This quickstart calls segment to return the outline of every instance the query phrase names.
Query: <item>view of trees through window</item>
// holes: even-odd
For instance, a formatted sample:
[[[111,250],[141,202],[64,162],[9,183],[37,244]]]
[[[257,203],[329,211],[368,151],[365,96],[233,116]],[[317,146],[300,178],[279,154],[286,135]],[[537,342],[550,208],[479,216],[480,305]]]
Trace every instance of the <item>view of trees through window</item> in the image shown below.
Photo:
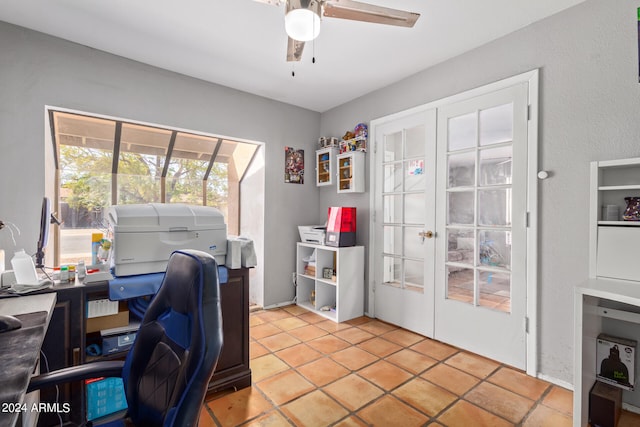
[[[59,246],[56,251],[56,264],[74,263],[81,259],[90,264],[91,236],[95,232],[107,234],[106,212],[109,206],[117,204],[180,203],[211,206],[220,210],[224,216],[230,233],[235,235],[239,226],[239,184],[259,145],[229,139],[163,128],[58,111],[50,111],[53,141],[55,145],[58,174],[58,197],[56,209],[61,220]]]

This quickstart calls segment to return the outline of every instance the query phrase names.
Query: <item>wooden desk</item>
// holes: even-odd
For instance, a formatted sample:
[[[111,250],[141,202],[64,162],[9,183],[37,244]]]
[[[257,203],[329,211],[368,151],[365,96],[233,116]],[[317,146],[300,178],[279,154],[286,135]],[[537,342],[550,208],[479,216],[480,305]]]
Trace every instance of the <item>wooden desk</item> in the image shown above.
[[[0,375],[0,426],[14,426],[20,417],[29,424],[35,425],[38,418],[38,412],[31,411],[31,405],[37,402],[37,395],[31,396],[36,398],[28,403],[25,399],[25,393],[31,376],[37,368],[40,357],[40,351],[56,302],[56,293],[52,293],[5,298],[0,299],[0,314],[17,316],[22,322],[22,327],[16,330],[0,333],[0,359],[3,365]]]

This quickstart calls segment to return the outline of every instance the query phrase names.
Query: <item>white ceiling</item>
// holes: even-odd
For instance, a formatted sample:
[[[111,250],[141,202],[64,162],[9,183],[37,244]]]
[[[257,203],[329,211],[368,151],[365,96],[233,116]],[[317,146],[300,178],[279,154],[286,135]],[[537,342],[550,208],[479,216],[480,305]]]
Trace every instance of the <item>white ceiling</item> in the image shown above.
[[[322,112],[500,37],[583,1],[575,0],[358,0],[373,4],[421,13],[414,29],[328,18],[323,18],[320,37],[306,45],[302,60],[296,64],[286,62],[287,37],[284,30],[284,9],[250,0],[12,0],[0,0],[0,20],[35,30],[148,64],[316,111]],[[312,63],[314,50],[316,62]]]

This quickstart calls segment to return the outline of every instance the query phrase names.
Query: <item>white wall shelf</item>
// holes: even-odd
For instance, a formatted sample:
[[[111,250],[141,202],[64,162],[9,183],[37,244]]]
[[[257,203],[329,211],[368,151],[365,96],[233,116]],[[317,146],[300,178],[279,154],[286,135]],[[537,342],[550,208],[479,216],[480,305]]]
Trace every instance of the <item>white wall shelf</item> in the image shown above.
[[[327,148],[320,149],[316,151],[316,186],[328,186],[334,184],[334,176],[336,173],[336,161],[337,147],[325,147]]]
[[[297,243],[297,250],[296,273],[297,277],[296,298],[297,305],[336,322],[341,322],[362,316],[364,312],[364,246],[342,247],[332,247],[307,243]],[[309,273],[309,259],[315,252],[315,272]],[[333,278],[324,278],[323,274],[325,268],[333,270]],[[323,307],[330,307],[330,310],[322,310]]]
[[[361,151],[353,151],[340,154],[337,157],[337,172],[338,184],[337,193],[356,193],[365,191],[364,177],[365,159],[365,153]]]

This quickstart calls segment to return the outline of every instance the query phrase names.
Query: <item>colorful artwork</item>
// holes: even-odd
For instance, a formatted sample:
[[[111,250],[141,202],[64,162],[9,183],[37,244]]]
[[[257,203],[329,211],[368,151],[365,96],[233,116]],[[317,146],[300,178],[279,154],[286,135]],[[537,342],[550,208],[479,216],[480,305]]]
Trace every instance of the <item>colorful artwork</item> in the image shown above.
[[[285,147],[285,183],[289,183],[304,184],[304,150],[297,150],[291,147]]]
[[[413,160],[409,162],[409,163],[407,171],[409,175],[422,175],[424,172],[424,160]]]

